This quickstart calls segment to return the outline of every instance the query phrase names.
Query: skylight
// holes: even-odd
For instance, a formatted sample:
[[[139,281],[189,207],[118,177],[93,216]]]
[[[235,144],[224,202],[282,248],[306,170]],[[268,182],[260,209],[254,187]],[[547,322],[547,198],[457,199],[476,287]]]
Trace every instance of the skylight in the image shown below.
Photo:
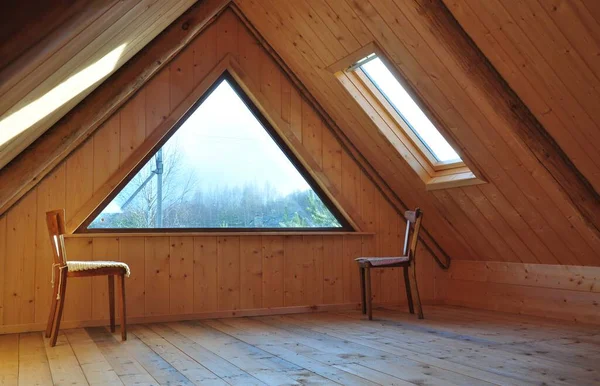
[[[461,161],[460,157],[452,148],[417,104],[407,92],[381,59],[373,54],[356,63],[356,68],[362,70],[367,77],[379,91],[405,122],[432,154],[438,162],[446,163]]]
[[[209,95],[186,119],[167,142],[160,148],[92,222],[88,228],[136,228],[194,228],[201,229],[234,228],[244,229],[253,228],[342,228],[341,223],[313,188],[307,174],[303,175],[275,140],[275,134],[265,127],[249,107],[251,102],[247,101],[233,80],[225,75]]]

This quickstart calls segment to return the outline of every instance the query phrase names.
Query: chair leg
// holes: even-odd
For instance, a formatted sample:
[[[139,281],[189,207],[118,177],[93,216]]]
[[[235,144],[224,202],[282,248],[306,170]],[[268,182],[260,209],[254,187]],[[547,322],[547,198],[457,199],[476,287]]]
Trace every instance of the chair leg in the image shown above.
[[[366,297],[367,311],[368,319],[372,321],[372,305],[371,284],[371,277],[370,268],[366,266],[365,271],[365,281]]]
[[[409,267],[405,266],[403,268],[404,273],[404,277],[406,293],[408,302],[409,312],[414,315],[414,308],[411,290],[409,277],[408,268]]]
[[[423,311],[417,284],[416,272],[416,268],[414,262],[414,260],[409,267],[410,281],[412,292],[415,296],[418,318],[420,319],[424,319]]]
[[[56,282],[53,287],[52,296],[52,300],[46,328],[45,335],[46,338],[50,338],[52,331],[53,326],[56,313],[57,303],[58,302],[57,298],[59,291],[59,286]],[[57,273],[58,269],[53,267],[55,277],[59,277],[57,276],[61,273]]]
[[[366,314],[366,304],[365,283],[365,270],[363,267],[359,266],[360,285],[361,289],[361,308],[362,314]]]
[[[114,275],[108,275],[108,288],[109,308],[110,326],[110,330],[113,334],[115,331],[115,305],[114,282]]]
[[[57,338],[59,330],[63,312],[66,294],[67,278],[67,271],[66,267],[60,270],[59,277],[59,286],[58,290],[60,298],[57,301],[57,307],[54,319],[54,324],[50,339],[50,346],[53,347],[56,345]]]
[[[120,293],[120,303],[121,309],[120,307],[121,325],[121,333],[122,341],[126,341],[127,339],[126,313],[126,306],[125,283],[125,277],[123,273],[117,277],[118,281],[118,286]]]

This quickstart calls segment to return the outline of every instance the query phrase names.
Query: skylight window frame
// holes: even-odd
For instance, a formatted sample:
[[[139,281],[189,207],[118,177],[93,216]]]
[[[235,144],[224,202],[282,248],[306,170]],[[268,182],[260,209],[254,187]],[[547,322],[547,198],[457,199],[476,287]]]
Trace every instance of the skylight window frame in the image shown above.
[[[88,228],[94,219],[101,213],[105,205],[98,206],[76,229],[73,233],[80,234],[161,234],[165,233],[200,234],[289,234],[320,234],[360,233],[362,231],[354,226],[319,184],[284,140],[279,132],[261,111],[261,109],[240,83],[241,78],[245,78],[234,59],[227,57],[219,64],[225,66],[222,71],[216,69],[218,75],[209,87],[205,90],[194,104],[178,119],[164,136],[157,142],[108,196],[103,202],[108,205],[118,194],[199,107],[223,81],[227,81],[248,109],[258,121],[285,156],[296,169],[314,192],[338,221],[341,227],[291,227],[219,228]]]
[[[410,138],[411,142],[419,151],[421,155],[427,159],[429,164],[434,171],[440,171],[465,166],[465,163],[461,160],[439,161],[435,156],[432,151],[405,119],[402,116],[385,95],[370,79],[366,73],[359,68],[355,72],[355,77],[361,82],[363,87],[368,90],[375,99],[382,105],[386,112],[393,120],[397,128],[400,128],[405,135]]]
[[[399,69],[388,59],[388,55],[375,42],[371,42],[359,49],[329,66],[328,70],[332,73],[379,129],[401,156],[419,176],[424,183],[426,190],[438,190],[487,183],[481,172],[475,166],[450,134],[450,130],[446,127],[405,78]],[[439,161],[430,149],[407,122],[384,94],[360,67],[375,58],[379,58],[447,142],[459,156],[460,160]]]
[[[466,166],[462,159],[458,159],[442,161],[437,158],[430,147],[420,136],[417,130],[401,113],[386,94],[368,74],[362,67],[365,64],[374,59],[379,58],[413,100],[442,136],[449,143],[440,130],[440,123],[433,115],[428,108],[412,90],[385,57],[375,52],[368,56],[368,60],[360,60],[354,65],[348,68],[346,72],[353,73],[385,109],[388,114],[393,118],[397,126],[410,138],[412,142],[428,160],[432,168],[436,171],[446,170]]]

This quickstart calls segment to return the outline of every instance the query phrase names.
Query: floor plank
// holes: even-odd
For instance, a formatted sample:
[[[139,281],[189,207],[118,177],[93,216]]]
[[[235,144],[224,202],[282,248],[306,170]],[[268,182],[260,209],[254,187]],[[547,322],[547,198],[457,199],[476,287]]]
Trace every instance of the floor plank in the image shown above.
[[[387,353],[392,354],[399,358],[409,357],[413,360],[421,363],[425,366],[432,366],[461,374],[490,383],[508,385],[518,385],[527,384],[527,382],[519,381],[475,368],[448,360],[444,356],[437,357],[434,352],[430,353],[424,353],[410,349],[413,344],[425,345],[427,348],[427,342],[416,342],[410,339],[403,339],[382,340],[372,338],[377,335],[376,328],[365,333],[359,330],[356,331],[352,330],[345,332],[341,329],[337,329],[324,326],[324,328],[316,330],[348,341],[360,344],[366,347],[378,349]],[[338,323],[343,323],[347,328],[347,323],[338,320]]]
[[[45,349],[54,385],[87,385],[89,384],[77,359],[70,344],[65,336],[64,332],[60,332],[58,336],[55,347],[49,347],[49,339],[44,339],[45,343]]]
[[[17,383],[19,372],[19,336],[15,334],[10,335],[0,335],[0,385],[12,385]]]
[[[41,332],[28,333],[20,334],[19,341],[19,383],[23,385],[48,385],[53,383],[47,356],[46,354],[44,340]]]
[[[121,342],[119,333],[112,334],[104,327],[64,330],[59,335],[56,347],[50,348],[41,333],[0,335],[0,385],[169,385],[278,385],[282,384],[405,385],[540,385],[600,385],[600,336],[596,327],[523,316],[439,306],[426,307],[426,320],[419,320],[401,308],[376,309],[374,321],[368,321],[358,312],[352,311],[235,318],[131,326],[128,342]]]
[[[269,385],[292,384],[298,384],[294,379],[287,376],[286,371],[297,371],[303,369],[283,360],[277,359],[272,355],[256,347],[234,338],[210,327],[200,322],[195,323],[172,323],[173,328],[210,351],[231,363],[243,371],[264,383]]]
[[[130,357],[134,358],[160,385],[174,385],[191,386],[194,384],[189,379],[174,367],[164,358],[155,352],[134,334],[130,334],[127,341],[121,343],[121,349],[126,351]]]
[[[71,347],[88,382],[92,385],[124,385],[110,364],[106,359],[99,348],[96,344],[84,329],[73,329],[71,330],[65,330],[64,332]]]
[[[98,327],[96,328],[86,328],[86,331],[96,344],[100,351],[112,367],[122,383],[126,385],[156,385],[158,383],[145,369],[136,359],[131,356],[111,334],[106,328]]]
[[[295,336],[304,338],[310,346],[315,347],[319,345],[329,349],[331,353],[336,352],[330,349],[342,352],[330,358],[327,362],[332,365],[347,363],[358,363],[373,370],[392,376],[404,381],[419,384],[425,384],[440,385],[444,384],[467,385],[480,385],[491,384],[483,380],[415,361],[408,356],[399,358],[379,349],[352,342],[346,339],[318,332],[299,325],[293,318],[285,316],[273,316],[256,318],[265,323],[290,332]]]
[[[548,360],[539,356],[522,355],[506,352],[504,343],[480,338],[482,327],[471,328],[471,333],[462,334],[445,333],[429,325],[425,330],[409,322],[405,322],[406,316],[399,313],[386,313],[384,319],[374,321],[375,325],[364,326],[359,313],[345,315],[356,319],[355,324],[363,334],[369,334],[372,340],[378,344],[392,345],[396,342],[404,343],[402,347],[407,347],[411,350],[447,360],[491,373],[515,379],[519,382],[545,382],[549,384],[598,384],[600,380],[599,371],[595,368],[588,368],[580,364],[573,366]],[[316,328],[322,328],[324,320],[313,321]],[[343,324],[344,331],[352,329],[349,325]],[[538,329],[545,330],[544,325],[539,325]],[[490,333],[495,332],[494,328],[488,328]],[[573,332],[566,331],[567,336]],[[404,328],[408,325],[408,332]]]
[[[242,385],[246,384],[251,385],[264,385],[259,380],[251,376],[236,366],[207,349],[198,343],[165,324],[150,325],[152,329],[167,341],[189,356],[228,383],[233,385],[237,384]]]
[[[155,332],[147,326],[138,325],[132,327],[130,331],[161,357],[170,364],[189,380],[197,385],[227,385],[227,383],[220,379],[218,376],[184,353]]]

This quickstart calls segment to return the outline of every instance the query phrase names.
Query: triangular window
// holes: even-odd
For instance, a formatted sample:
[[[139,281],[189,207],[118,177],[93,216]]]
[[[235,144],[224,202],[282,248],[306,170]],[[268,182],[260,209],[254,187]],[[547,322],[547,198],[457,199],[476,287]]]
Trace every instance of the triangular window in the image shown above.
[[[211,89],[181,121],[170,137],[128,181],[87,227],[91,230],[104,229],[242,229],[258,229],[262,230],[288,228],[333,229],[349,228],[345,220],[304,170],[229,74],[225,73]]]

